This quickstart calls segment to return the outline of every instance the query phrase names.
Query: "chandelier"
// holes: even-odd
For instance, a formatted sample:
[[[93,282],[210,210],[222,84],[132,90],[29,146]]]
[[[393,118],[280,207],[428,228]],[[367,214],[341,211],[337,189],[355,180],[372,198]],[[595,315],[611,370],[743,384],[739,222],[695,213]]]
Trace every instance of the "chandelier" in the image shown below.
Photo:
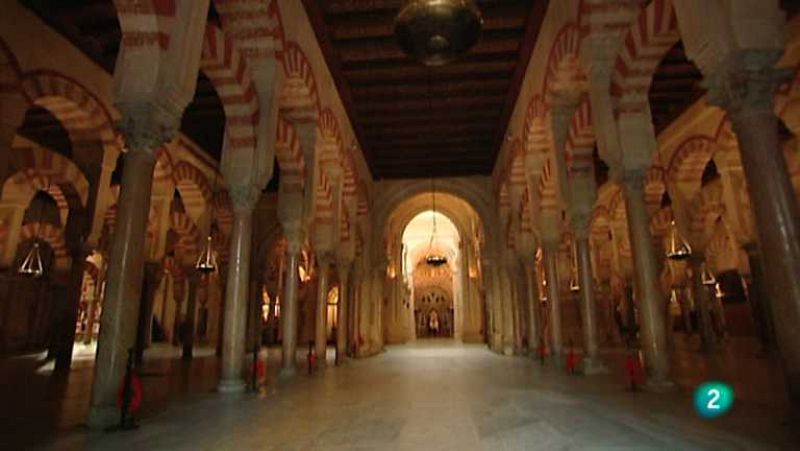
[[[460,57],[476,44],[480,35],[483,22],[480,12],[473,0],[408,0],[395,20],[395,32],[399,45],[407,54],[428,66],[442,66]]]
[[[216,271],[217,265],[213,244],[213,239],[211,229],[208,235],[202,252],[201,252],[195,265],[195,269],[199,272],[205,274],[209,274]],[[216,184],[217,180],[215,174],[213,190],[211,196],[210,219],[213,225],[214,217],[214,211],[216,195]]]
[[[432,253],[432,249],[433,243],[436,237],[437,229],[436,215],[435,188],[433,180],[431,181],[432,189],[432,208],[433,212],[432,219],[432,229],[426,257],[426,262],[429,266],[436,267],[441,266],[447,263],[447,257],[441,254]]]
[[[716,286],[717,282],[713,273],[708,270],[707,266],[704,262],[702,265],[702,284],[705,286]]]
[[[36,219],[36,228],[32,246],[22,263],[18,269],[18,274],[28,277],[35,278],[41,277],[44,273],[44,265],[41,257],[40,244],[39,245],[41,222],[43,217],[44,203],[43,199],[39,199],[40,204]],[[48,181],[48,185],[44,191],[45,192],[49,192],[49,179]]]
[[[667,258],[673,260],[686,260],[691,256],[692,252],[691,246],[687,242],[680,233],[674,220],[670,223],[666,255]]]

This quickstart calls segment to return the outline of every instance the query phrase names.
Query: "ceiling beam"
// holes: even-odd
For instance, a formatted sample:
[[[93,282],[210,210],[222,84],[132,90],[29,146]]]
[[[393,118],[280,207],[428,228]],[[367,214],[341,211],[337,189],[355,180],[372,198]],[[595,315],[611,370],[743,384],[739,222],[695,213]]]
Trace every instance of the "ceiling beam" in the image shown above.
[[[488,93],[503,94],[507,91],[509,84],[508,80],[502,79],[480,81],[473,80],[455,81],[451,83],[413,84],[406,84],[387,86],[376,85],[368,86],[356,86],[352,88],[353,96],[358,99],[365,97],[376,100],[386,98],[409,96],[419,96],[432,94],[439,96],[451,96],[469,94]]]
[[[488,75],[491,78],[510,75],[516,65],[516,61],[502,61],[493,63],[455,63],[433,69],[417,64],[402,68],[394,69],[389,68],[376,70],[364,69],[360,70],[345,70],[344,74],[353,85],[362,84],[380,84],[389,81],[398,81],[408,83],[417,80],[446,80],[461,79],[468,80],[480,79]]]
[[[340,41],[335,42],[341,59],[345,66],[348,62],[382,60],[392,60],[401,61],[410,59],[399,46],[393,35],[389,37]],[[522,30],[497,30],[484,32],[476,45],[470,51],[470,55],[477,55],[515,52],[519,49]]]

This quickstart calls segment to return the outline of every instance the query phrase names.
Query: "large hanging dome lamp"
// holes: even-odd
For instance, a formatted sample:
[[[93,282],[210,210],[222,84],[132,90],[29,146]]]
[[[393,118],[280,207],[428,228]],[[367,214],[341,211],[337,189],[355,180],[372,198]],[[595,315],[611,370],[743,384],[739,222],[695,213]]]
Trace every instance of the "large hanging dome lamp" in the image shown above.
[[[407,54],[428,66],[442,66],[460,57],[476,44],[479,38],[483,22],[480,12],[473,0],[409,0],[395,19],[395,31],[399,44]]]

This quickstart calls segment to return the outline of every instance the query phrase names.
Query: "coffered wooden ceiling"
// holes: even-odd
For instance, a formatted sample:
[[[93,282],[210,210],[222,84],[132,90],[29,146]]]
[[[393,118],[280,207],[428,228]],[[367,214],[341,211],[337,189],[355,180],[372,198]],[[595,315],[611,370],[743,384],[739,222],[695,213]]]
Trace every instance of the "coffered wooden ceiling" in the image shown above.
[[[303,0],[317,36],[375,178],[429,177],[486,174],[491,172],[547,5],[547,0],[477,0],[484,19],[483,33],[477,45],[462,59],[442,67],[428,68],[406,56],[396,43],[393,32],[394,19],[405,0]]]

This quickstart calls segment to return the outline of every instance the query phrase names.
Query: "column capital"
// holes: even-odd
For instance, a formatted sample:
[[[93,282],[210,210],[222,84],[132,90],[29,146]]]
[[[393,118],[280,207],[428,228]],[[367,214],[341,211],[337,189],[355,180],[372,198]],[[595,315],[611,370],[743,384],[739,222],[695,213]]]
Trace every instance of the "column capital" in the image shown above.
[[[251,214],[261,196],[261,191],[256,187],[250,184],[240,185],[233,184],[229,187],[228,192],[234,212],[238,215],[243,214]]]
[[[619,182],[626,191],[639,193],[638,192],[644,193],[645,181],[647,174],[647,168],[625,168],[620,173],[620,178]]]
[[[297,254],[299,253],[303,243],[305,233],[303,228],[298,226],[290,226],[288,227],[284,226],[283,232],[285,237],[287,241],[287,252],[291,254]]]
[[[713,105],[721,107],[729,112],[733,121],[737,121],[742,113],[753,112],[772,112],[772,107],[775,91],[783,83],[791,80],[794,72],[793,68],[775,68],[774,65],[783,53],[782,49],[759,49],[734,52],[711,74],[707,76],[705,84],[708,88],[708,102]]]
[[[181,114],[155,102],[149,101],[127,102],[116,104],[123,116],[118,123],[118,128],[124,136],[126,146],[130,152],[145,152],[153,154],[158,147],[172,140],[177,134],[180,126]]]

